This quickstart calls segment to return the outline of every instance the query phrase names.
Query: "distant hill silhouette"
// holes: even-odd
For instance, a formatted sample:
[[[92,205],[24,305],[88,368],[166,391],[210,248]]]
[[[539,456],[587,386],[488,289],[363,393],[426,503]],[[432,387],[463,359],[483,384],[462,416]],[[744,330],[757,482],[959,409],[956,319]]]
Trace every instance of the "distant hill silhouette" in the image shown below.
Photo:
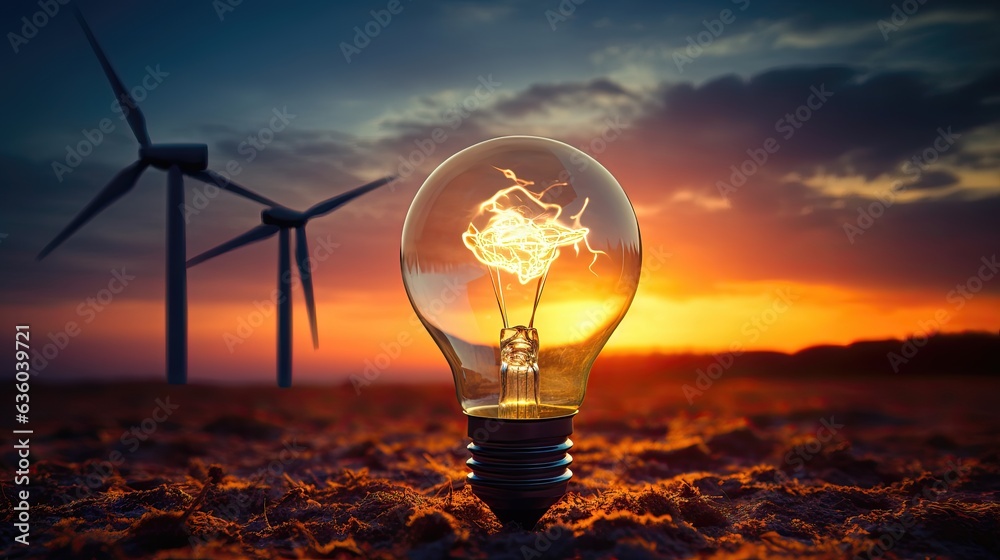
[[[700,354],[604,355],[595,364],[592,382],[600,383],[602,372],[638,374],[662,373],[692,374],[699,370],[706,371],[713,363],[715,373],[722,367],[726,376],[737,375],[798,378],[817,377],[963,375],[1000,376],[1000,334],[984,332],[965,332],[956,334],[935,334],[925,339],[859,341],[845,346],[827,345],[810,347],[791,354],[771,351],[749,351],[737,356],[723,352],[715,354]]]

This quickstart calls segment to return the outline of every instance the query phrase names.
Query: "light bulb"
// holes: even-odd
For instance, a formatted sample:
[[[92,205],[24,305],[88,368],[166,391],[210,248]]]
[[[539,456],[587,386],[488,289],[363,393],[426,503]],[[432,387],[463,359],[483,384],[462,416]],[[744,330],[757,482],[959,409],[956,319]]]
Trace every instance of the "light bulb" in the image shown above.
[[[471,451],[469,484],[502,521],[515,521],[532,526],[565,492],[570,476],[572,419],[582,404],[592,364],[625,314],[637,288],[641,264],[640,233],[633,208],[617,180],[593,158],[564,143],[540,137],[512,136],[482,142],[453,155],[432,172],[417,193],[406,217],[400,246],[403,282],[414,309],[450,365],[459,401],[468,418]]]

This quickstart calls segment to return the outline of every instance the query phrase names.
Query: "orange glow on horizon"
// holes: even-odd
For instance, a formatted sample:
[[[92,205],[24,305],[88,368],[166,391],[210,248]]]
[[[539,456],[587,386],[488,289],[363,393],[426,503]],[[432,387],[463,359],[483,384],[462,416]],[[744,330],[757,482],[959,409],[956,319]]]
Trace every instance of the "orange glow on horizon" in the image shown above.
[[[605,348],[606,354],[703,353],[727,351],[734,342],[749,350],[795,351],[818,344],[846,344],[859,340],[902,338],[929,330],[950,333],[972,330],[996,332],[1000,315],[1000,296],[984,290],[959,306],[944,290],[908,288],[904,277],[898,284],[863,285],[852,280],[806,281],[805,267],[782,250],[753,252],[752,240],[764,247],[805,243],[819,247],[826,237],[786,241],[778,229],[763,225],[753,230],[737,215],[713,222],[726,211],[670,213],[662,208],[654,216],[641,216],[644,256],[642,276],[631,308]],[[320,341],[319,350],[312,349],[300,282],[293,280],[293,364],[296,382],[344,382],[353,373],[369,371],[380,381],[451,381],[447,364],[412,310],[399,277],[398,231],[389,227],[354,243],[346,242],[328,262],[316,261],[314,271]],[[261,245],[229,258],[228,265],[188,272],[189,381],[274,383],[276,355],[276,310],[267,304],[274,288],[273,248]],[[92,377],[161,376],[164,356],[164,312],[162,299],[136,299],[127,291],[96,315],[77,311],[80,300],[51,301],[44,305],[8,304],[3,308],[8,316],[31,318],[35,350],[58,354],[39,376],[74,376],[79,369]],[[354,232],[353,224],[317,223],[311,233],[321,239],[327,231]],[[543,312],[549,319],[560,314],[559,290],[553,290]],[[545,343],[571,342],[570,333],[552,332]],[[958,282],[976,270],[978,262],[968,271],[956,272]],[[150,275],[150,293],[163,293]],[[515,304],[511,308],[520,317],[528,310]],[[643,183],[626,189],[641,196]],[[785,274],[770,274],[774,268],[784,268]],[[565,319],[578,324],[584,321],[577,317]],[[763,280],[736,280],[732,278],[767,278]],[[934,318],[946,314],[943,324]]]
[[[723,352],[736,341],[749,350],[772,350],[792,352],[818,344],[847,344],[860,339],[903,338],[923,331],[943,309],[949,319],[937,329],[941,332],[995,331],[1000,298],[984,295],[957,311],[944,298],[896,307],[882,300],[886,295],[852,291],[834,287],[775,282],[729,285],[725,292],[683,299],[658,292],[653,281],[642,285],[630,310],[604,350],[607,354],[696,353]],[[451,381],[448,366],[402,295],[388,292],[375,298],[365,293],[342,294],[335,300],[319,299],[320,349],[313,350],[308,334],[308,320],[298,293],[293,293],[295,380],[314,383],[345,382],[352,373],[365,372],[384,382]],[[163,367],[163,312],[162,301],[117,301],[86,324],[68,305],[14,311],[34,315],[38,351],[63,339],[68,316],[80,329],[40,376],[72,376],[74,367],[112,377],[135,375],[157,378]],[[215,302],[193,298],[189,312],[189,357],[191,382],[234,382],[273,383],[275,369],[276,325],[274,314],[249,302]]]

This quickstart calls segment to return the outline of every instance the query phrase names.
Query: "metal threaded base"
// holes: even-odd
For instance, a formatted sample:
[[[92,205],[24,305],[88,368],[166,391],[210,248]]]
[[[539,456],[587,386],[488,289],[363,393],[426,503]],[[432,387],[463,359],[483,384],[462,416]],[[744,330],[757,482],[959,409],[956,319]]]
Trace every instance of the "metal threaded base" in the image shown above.
[[[472,471],[467,478],[474,494],[487,504],[502,523],[517,522],[523,529],[530,530],[552,505],[559,501],[565,493],[573,471],[569,469],[573,459],[567,452],[574,446],[571,440],[573,415],[555,418],[516,420],[478,417],[469,415],[468,420],[468,435],[474,440],[467,446],[473,456],[466,462]]]

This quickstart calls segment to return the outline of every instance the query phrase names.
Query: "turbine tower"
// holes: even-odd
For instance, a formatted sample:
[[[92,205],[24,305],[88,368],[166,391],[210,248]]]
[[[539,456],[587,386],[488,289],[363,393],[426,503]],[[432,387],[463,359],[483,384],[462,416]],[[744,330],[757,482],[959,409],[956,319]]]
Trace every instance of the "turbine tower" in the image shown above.
[[[38,261],[44,258],[96,215],[134,188],[139,177],[150,166],[167,171],[166,282],[166,359],[167,379],[170,384],[186,384],[187,374],[187,341],[186,258],[185,224],[183,214],[184,203],[183,174],[268,206],[275,206],[274,202],[242,187],[207,169],[207,144],[153,144],[147,130],[144,115],[113,68],[78,8],[76,16],[113,89],[117,100],[123,104],[128,125],[139,143],[138,160],[121,170],[37,256]]]
[[[315,303],[305,226],[309,220],[325,215],[357,197],[392,182],[396,178],[391,176],[382,178],[319,203],[302,212],[278,205],[262,210],[261,217],[262,224],[218,246],[188,260],[187,266],[191,267],[240,247],[278,235],[279,239],[278,266],[278,294],[277,377],[279,387],[290,387],[292,374],[292,331],[291,308],[291,264],[290,259],[291,247],[290,230],[294,228],[296,236],[296,259],[308,312],[314,348],[318,348],[318,335]]]

